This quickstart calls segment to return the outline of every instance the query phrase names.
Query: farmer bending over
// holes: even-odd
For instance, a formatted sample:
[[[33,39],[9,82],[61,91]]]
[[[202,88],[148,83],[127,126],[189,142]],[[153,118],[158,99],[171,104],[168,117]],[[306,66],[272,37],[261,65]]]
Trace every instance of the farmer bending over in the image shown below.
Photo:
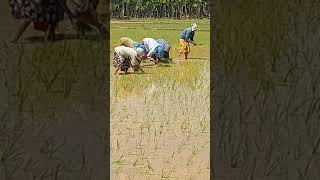
[[[147,57],[147,52],[146,47],[138,42],[134,42],[133,44],[135,48],[139,48],[143,49],[142,56],[141,55],[141,60],[143,63],[145,59],[146,61]]]
[[[186,61],[188,57],[188,53],[190,53],[190,48],[189,43],[191,43],[195,46],[196,44],[193,39],[195,34],[195,32],[197,29],[197,25],[195,24],[193,24],[191,28],[188,28],[181,32],[180,35],[180,51],[179,58],[183,52],[185,55],[185,59]]]
[[[60,21],[64,18],[64,12],[71,16],[69,9],[65,5],[65,0],[23,0],[25,1],[17,0],[9,0],[9,5],[11,9],[11,14],[17,19],[21,19],[22,21],[17,30],[11,42],[17,42],[30,24],[32,21],[35,30],[46,32],[49,30],[48,36],[48,40],[54,40],[54,33],[55,27],[58,23]]]
[[[158,64],[159,62],[163,57],[163,49],[162,45],[158,43],[155,39],[151,38],[145,38],[141,43],[143,46],[144,44],[147,53],[146,57],[151,59],[155,64]]]
[[[165,58],[169,58],[169,56],[170,48],[171,48],[169,43],[163,39],[157,39],[156,41],[163,46],[164,52],[163,58],[164,57]]]
[[[116,70],[114,74],[118,74],[116,73],[120,70],[125,72],[125,75],[131,66],[135,72],[139,70],[142,72],[145,72],[141,69],[140,64],[140,59],[142,55],[143,51],[143,49],[139,48],[135,49],[124,46],[119,46],[114,49],[114,53],[113,64],[115,68],[116,66]]]

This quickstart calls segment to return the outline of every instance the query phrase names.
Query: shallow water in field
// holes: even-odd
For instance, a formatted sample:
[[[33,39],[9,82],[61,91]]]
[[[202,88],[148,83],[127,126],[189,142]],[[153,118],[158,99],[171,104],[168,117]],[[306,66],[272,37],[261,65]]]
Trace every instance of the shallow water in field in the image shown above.
[[[210,143],[210,115],[210,62],[209,58],[210,36],[209,20],[166,20],[149,21],[141,20],[119,21],[111,22],[110,41],[111,59],[113,48],[118,45],[118,40],[122,37],[129,37],[138,42],[147,37],[167,39],[171,46],[170,54],[171,60],[156,66],[152,63],[143,63],[144,74],[112,75],[115,70],[111,67],[111,126],[111,179],[132,179],[136,180],[151,179],[199,179],[204,180],[209,179],[210,159],[209,147]],[[191,52],[187,61],[182,60],[182,55],[179,59],[179,33],[195,21],[200,28],[195,37],[196,42],[204,45],[191,46]]]
[[[158,179],[162,178],[185,179],[209,179],[209,123],[210,102],[209,83],[209,61],[198,60],[189,60],[189,62],[182,62],[178,64],[171,64],[170,68],[153,67],[145,71],[155,74],[137,75],[130,74],[126,76],[117,75],[112,77],[112,88],[111,97],[112,101],[111,112],[111,169],[112,179]],[[120,89],[125,88],[119,80],[138,85],[137,90],[125,95],[116,92],[126,92]],[[144,81],[141,76],[145,76]]]

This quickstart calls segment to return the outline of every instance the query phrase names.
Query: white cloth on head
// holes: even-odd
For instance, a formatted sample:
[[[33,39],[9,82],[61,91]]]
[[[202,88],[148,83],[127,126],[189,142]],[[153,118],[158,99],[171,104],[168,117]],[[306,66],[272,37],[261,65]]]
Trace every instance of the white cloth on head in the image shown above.
[[[191,25],[193,26],[191,27],[192,31],[198,30],[197,29],[197,24],[195,23]]]
[[[136,50],[138,58],[139,57],[143,56],[144,50],[142,48],[137,48]]]
[[[121,37],[123,38],[120,38],[119,42],[121,47],[121,45],[123,45],[127,47],[129,47],[134,48],[135,46],[134,47],[134,42],[131,38],[125,37]]]

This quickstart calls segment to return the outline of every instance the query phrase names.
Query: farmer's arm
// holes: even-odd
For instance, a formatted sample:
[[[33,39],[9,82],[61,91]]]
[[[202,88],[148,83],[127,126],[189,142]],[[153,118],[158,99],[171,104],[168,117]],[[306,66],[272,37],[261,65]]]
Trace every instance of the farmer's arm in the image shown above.
[[[31,22],[31,20],[27,19],[25,20],[24,20],[18,28],[18,29],[15,35],[11,41],[12,42],[14,43],[18,41],[21,36],[25,31],[30,24]]]
[[[144,73],[144,72],[141,67],[141,64],[140,66],[141,60],[140,59],[135,57],[135,61],[136,59],[134,66],[138,68],[137,69]]]
[[[119,72],[120,67],[117,67],[115,73],[113,74],[117,74],[118,70]]]
[[[189,28],[186,33],[185,39],[187,40],[185,41],[191,42],[189,41],[193,41],[192,32],[191,28],[190,30]],[[192,38],[191,39],[191,37],[192,37]]]
[[[196,44],[194,41],[194,32],[191,31],[193,30],[188,30],[186,35],[187,41],[193,44],[193,45],[197,45]]]
[[[138,68],[143,74],[144,72],[140,65],[138,65]]]
[[[154,46],[149,52],[147,55],[147,57],[151,57],[151,56],[155,50],[156,46]]]
[[[190,44],[191,42],[194,46],[198,44],[193,41],[190,41]]]
[[[132,66],[135,66],[139,64],[139,60],[138,62],[136,55],[135,57],[135,54],[130,54],[130,62]]]
[[[191,32],[190,35],[190,41],[194,42],[194,32]]]

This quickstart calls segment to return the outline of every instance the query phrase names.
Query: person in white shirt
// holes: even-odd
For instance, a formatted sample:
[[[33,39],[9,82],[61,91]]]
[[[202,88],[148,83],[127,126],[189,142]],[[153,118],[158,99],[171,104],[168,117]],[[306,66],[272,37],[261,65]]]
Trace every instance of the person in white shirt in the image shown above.
[[[169,60],[170,56],[169,55],[171,47],[170,45],[166,40],[162,39],[157,39],[156,41],[160,44],[161,44],[164,50],[164,55],[163,56],[164,58],[168,58]]]
[[[143,54],[143,49],[139,48],[133,49],[135,48],[131,48],[124,46],[119,46],[114,49],[113,65],[117,68],[114,74],[116,74],[120,70],[125,72],[125,75],[130,67],[132,67],[135,72],[139,70],[142,72],[144,72],[143,71],[140,66],[141,57]]]
[[[147,53],[147,58],[149,58],[153,59],[153,63],[154,61],[156,65],[163,57],[163,53],[164,51],[162,45],[155,40],[156,39],[150,38],[144,38],[141,43],[141,44],[145,46]]]

